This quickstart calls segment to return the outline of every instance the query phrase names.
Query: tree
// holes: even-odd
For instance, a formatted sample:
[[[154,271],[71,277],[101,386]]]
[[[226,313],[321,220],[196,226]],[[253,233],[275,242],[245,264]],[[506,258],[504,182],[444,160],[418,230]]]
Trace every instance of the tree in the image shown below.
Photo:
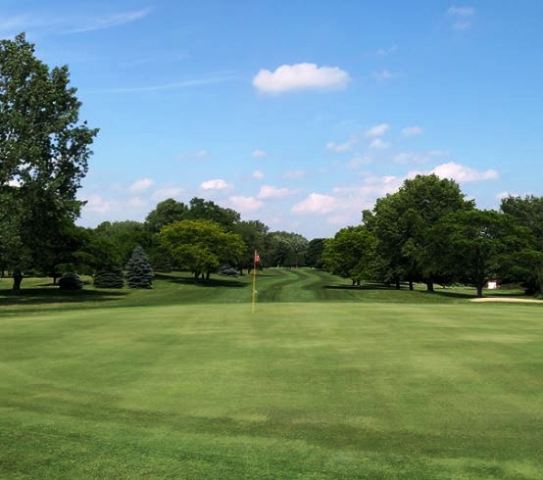
[[[134,249],[130,259],[126,266],[126,275],[129,288],[135,288],[148,289],[152,288],[153,271],[143,248],[138,245]]]
[[[33,45],[26,41],[24,34],[20,34],[13,40],[0,40],[0,196],[7,196],[18,217],[18,229],[22,248],[26,248],[35,261],[43,252],[41,245],[54,234],[56,227],[74,221],[79,214],[82,202],[77,201],[76,194],[81,182],[87,171],[87,162],[91,153],[90,146],[97,132],[79,121],[80,103],[76,96],[76,89],[69,85],[69,72],[66,66],[52,69],[35,57]],[[21,279],[20,265],[14,265],[14,280]],[[19,289],[20,281],[14,281],[14,289]],[[13,255],[20,260],[23,255]]]
[[[501,210],[515,219],[521,225],[529,229],[531,233],[531,253],[525,257],[526,261],[518,264],[517,269],[518,275],[523,282],[529,293],[543,294],[543,197],[537,197],[532,195],[528,195],[523,198],[511,196],[503,199],[501,205]]]
[[[245,246],[245,250],[240,261],[239,266],[240,273],[243,274],[243,268],[246,268],[250,272],[253,267],[254,251],[257,250],[262,255],[265,249],[265,242],[268,231],[268,226],[257,220],[250,221],[241,221],[235,224],[233,231],[240,236]]]
[[[299,234],[289,232],[280,231],[270,233],[269,250],[268,254],[272,265],[274,265],[292,268],[300,266],[304,264],[304,259],[308,244],[308,242],[306,238]]]
[[[212,201],[208,201],[196,197],[190,200],[189,210],[186,215],[186,219],[195,220],[208,220],[216,223],[228,230],[232,230],[233,226],[240,221],[240,214],[232,209],[220,207]]]
[[[373,235],[366,226],[351,227],[340,229],[332,239],[326,240],[323,255],[324,263],[331,272],[342,277],[351,279],[353,285],[360,285],[361,280],[373,278],[375,270],[375,262],[377,241]]]
[[[226,263],[237,265],[241,260],[246,247],[238,234],[226,231],[223,227],[215,222],[207,220],[185,220],[164,226],[160,233],[160,242],[170,253],[177,263],[192,272],[196,280],[202,275],[208,279],[211,273],[216,271],[221,264]]]
[[[94,279],[94,286],[98,288],[116,289],[120,289],[124,287],[124,280],[122,271],[120,268],[116,268],[112,268],[106,269],[100,271],[95,274]]]
[[[152,235],[145,227],[143,223],[135,221],[122,221],[112,222],[106,221],[98,225],[95,230],[96,237],[112,245],[121,259],[121,264],[125,264],[130,257],[134,249],[139,245],[147,249],[152,245],[153,241]]]
[[[324,264],[323,257],[324,248],[325,248],[326,239],[322,238],[317,238],[309,241],[305,258],[305,265],[316,268],[323,268]]]
[[[527,245],[528,231],[518,225],[512,217],[493,211],[467,210],[452,213],[442,219],[439,223],[435,225],[431,233],[432,243],[430,250],[442,270],[448,275],[452,275],[461,281],[476,286],[478,297],[482,296],[484,287],[488,281],[503,272],[520,256]]]
[[[372,212],[364,212],[364,221],[374,233],[378,240],[378,252],[387,277],[395,281],[398,289],[401,278],[411,281],[418,279],[425,282],[429,291],[433,291],[433,286],[438,276],[439,266],[429,251],[432,227],[444,216],[454,211],[474,209],[473,202],[467,201],[458,184],[452,180],[439,178],[435,175],[418,175],[414,178],[406,180],[398,192],[386,196],[378,200]]]
[[[156,205],[155,209],[148,214],[145,221],[145,226],[148,231],[158,234],[163,227],[169,224],[186,219],[189,211],[189,208],[183,203],[170,198],[161,202]]]

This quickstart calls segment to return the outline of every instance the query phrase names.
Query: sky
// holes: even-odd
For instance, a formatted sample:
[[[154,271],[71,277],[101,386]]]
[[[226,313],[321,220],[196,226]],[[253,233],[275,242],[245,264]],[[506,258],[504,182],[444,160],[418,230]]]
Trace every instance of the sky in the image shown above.
[[[497,208],[503,195],[543,194],[543,4],[540,0],[451,2],[444,1],[282,0],[179,1],[165,0],[72,1],[68,0],[0,0],[0,37],[9,37],[23,30],[36,45],[38,56],[50,65],[68,65],[82,105],[81,118],[100,130],[79,196],[86,201],[79,224],[92,227],[105,220],[143,219],[156,203],[169,197],[186,202],[196,195],[240,211],[243,219],[261,219],[273,230],[297,231],[310,238],[333,235],[340,227],[360,223],[362,209],[372,208],[376,198],[396,190],[407,177],[429,172],[458,181],[469,198],[475,198],[480,208]]]

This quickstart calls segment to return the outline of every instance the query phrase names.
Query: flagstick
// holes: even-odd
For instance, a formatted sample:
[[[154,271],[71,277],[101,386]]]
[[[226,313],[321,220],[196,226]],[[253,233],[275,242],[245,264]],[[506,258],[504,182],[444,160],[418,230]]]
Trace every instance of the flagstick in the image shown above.
[[[256,257],[256,250],[253,257],[253,279],[252,300],[252,311],[253,315],[255,313],[256,293],[256,270],[257,266]]]

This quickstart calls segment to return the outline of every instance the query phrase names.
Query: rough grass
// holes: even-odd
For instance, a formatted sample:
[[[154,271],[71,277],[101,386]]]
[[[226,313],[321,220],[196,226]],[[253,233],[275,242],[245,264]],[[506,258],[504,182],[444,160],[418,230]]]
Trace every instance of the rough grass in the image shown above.
[[[542,305],[472,304],[466,291],[449,290],[438,295],[378,288],[349,289],[338,279],[322,272],[268,270],[260,277],[258,313],[250,315],[248,278],[230,279],[216,278],[212,286],[195,285],[186,277],[177,275],[161,278],[153,291],[88,291],[67,297],[48,287],[38,287],[44,280],[26,282],[33,289],[17,297],[0,292],[0,478],[5,479],[421,479],[539,479],[543,468],[543,309]]]

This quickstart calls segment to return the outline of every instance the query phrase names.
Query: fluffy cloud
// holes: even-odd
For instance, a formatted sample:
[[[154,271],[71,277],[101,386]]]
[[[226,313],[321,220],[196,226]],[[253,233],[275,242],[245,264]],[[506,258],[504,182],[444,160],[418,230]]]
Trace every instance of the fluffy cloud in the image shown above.
[[[386,149],[390,147],[390,143],[386,142],[380,138],[376,138],[371,141],[371,142],[369,146],[371,149],[382,150]]]
[[[391,176],[368,176],[363,178],[360,184],[347,186],[340,186],[333,188],[331,194],[312,193],[303,200],[293,206],[292,211],[296,214],[315,214],[328,215],[327,222],[333,224],[340,224],[359,223],[361,210],[367,208],[371,208],[377,198],[397,190],[401,184],[402,178]]]
[[[372,127],[365,131],[364,135],[368,138],[373,138],[380,137],[386,134],[386,132],[390,129],[390,125],[386,123],[382,123]]]
[[[301,63],[290,65],[281,65],[276,70],[272,71],[264,69],[260,70],[253,80],[253,86],[262,93],[273,93],[277,94],[289,91],[302,90],[316,90],[337,89],[346,87],[350,80],[349,74],[338,67],[330,67],[326,66],[320,67],[312,63]]]
[[[422,127],[418,126],[409,126],[404,128],[401,132],[402,136],[406,137],[407,138],[416,136],[420,135],[424,132],[423,131]]]
[[[498,179],[499,175],[496,170],[491,169],[483,171],[479,171],[463,165],[453,162],[448,162],[435,167],[431,172],[443,178],[450,178],[459,182],[472,182]]]
[[[100,214],[106,213],[112,210],[113,206],[112,202],[109,201],[97,194],[92,194],[85,198],[86,204],[84,207],[84,211],[95,213],[102,213]]]
[[[258,196],[259,199],[272,199],[283,198],[291,194],[288,188],[281,188],[269,185],[263,185],[260,189]]]
[[[292,212],[296,214],[304,214],[308,213],[319,214],[324,214],[329,213],[336,209],[338,200],[334,197],[330,195],[315,193],[311,193],[303,200],[293,206]]]
[[[208,180],[201,183],[201,188],[204,190],[223,190],[227,189],[231,187],[232,186],[225,181],[226,180],[220,179],[210,179],[212,180]]]
[[[263,202],[256,198],[251,196],[230,196],[229,199],[229,204],[235,209],[242,213],[246,213],[255,211],[261,208]]]
[[[432,173],[442,178],[448,178],[456,181],[460,183],[464,183],[481,181],[494,180],[500,176],[496,170],[492,169],[481,171],[453,162],[448,162],[437,166],[429,172],[411,172],[408,174],[408,178],[412,178],[418,174],[423,174]]]
[[[260,180],[264,178],[264,174],[263,172],[259,170],[256,170],[252,172],[252,177],[258,180]]]
[[[149,189],[154,183],[153,179],[147,178],[143,178],[134,182],[129,188],[130,191],[135,193],[142,192]]]
[[[267,152],[263,150],[259,149],[254,149],[251,155],[254,158],[263,158],[267,156]]]

